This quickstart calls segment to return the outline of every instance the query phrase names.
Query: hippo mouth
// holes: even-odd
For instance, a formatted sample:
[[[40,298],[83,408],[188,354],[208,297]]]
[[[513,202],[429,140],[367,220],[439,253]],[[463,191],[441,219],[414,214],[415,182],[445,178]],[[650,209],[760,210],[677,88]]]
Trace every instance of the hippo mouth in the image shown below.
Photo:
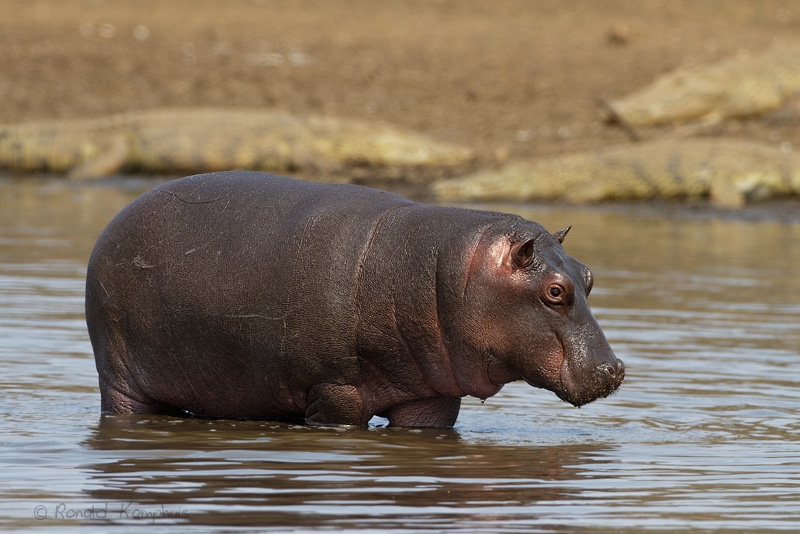
[[[614,364],[604,362],[587,371],[582,372],[580,377],[576,380],[576,375],[569,364],[570,360],[566,355],[566,351],[562,351],[564,355],[560,368],[560,388],[555,392],[558,397],[576,407],[580,407],[599,398],[605,398],[617,391],[624,378],[624,365],[622,361],[617,359]]]

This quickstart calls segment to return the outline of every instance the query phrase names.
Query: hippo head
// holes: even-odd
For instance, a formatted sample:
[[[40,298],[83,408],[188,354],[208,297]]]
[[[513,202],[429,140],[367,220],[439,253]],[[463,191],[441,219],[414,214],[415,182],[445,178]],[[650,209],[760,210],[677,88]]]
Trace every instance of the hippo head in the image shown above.
[[[472,339],[488,357],[488,378],[497,385],[522,378],[532,385],[553,391],[559,398],[576,406],[581,406],[601,397],[606,397],[619,387],[624,377],[624,363],[616,358],[603,333],[591,312],[587,300],[593,284],[593,276],[588,267],[566,254],[561,244],[570,228],[551,234],[535,223],[509,235],[495,236],[479,245],[480,268],[470,274],[465,298],[483,319],[471,322],[478,337]],[[475,276],[482,279],[476,284]]]

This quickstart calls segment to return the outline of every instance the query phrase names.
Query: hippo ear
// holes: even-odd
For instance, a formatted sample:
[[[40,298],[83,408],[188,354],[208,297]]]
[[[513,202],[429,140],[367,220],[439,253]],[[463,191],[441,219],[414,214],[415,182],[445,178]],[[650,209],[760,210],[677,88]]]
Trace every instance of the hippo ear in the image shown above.
[[[558,240],[558,242],[563,244],[564,239],[572,227],[571,225],[564,229],[553,233],[552,236]]]
[[[515,268],[522,269],[529,266],[534,260],[534,239],[530,239],[524,242],[513,243],[510,255]]]

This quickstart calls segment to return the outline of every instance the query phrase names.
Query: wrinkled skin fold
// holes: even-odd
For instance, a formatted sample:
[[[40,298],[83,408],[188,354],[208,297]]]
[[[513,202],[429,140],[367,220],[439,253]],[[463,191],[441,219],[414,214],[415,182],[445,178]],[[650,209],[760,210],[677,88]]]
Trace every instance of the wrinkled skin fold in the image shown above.
[[[588,268],[566,254],[561,244],[569,229],[551,234],[535,222],[500,213],[421,205],[392,194],[359,186],[318,184],[254,172],[226,172],[188,177],[155,187],[120,212],[99,237],[89,263],[86,292],[86,318],[99,376],[102,411],[113,413],[191,413],[199,416],[304,421],[314,424],[364,425],[375,415],[387,416],[393,426],[451,427],[456,421],[462,396],[489,397],[515,379],[552,391],[576,407],[616,391],[624,377],[624,365],[614,355],[587,304],[593,278]]]

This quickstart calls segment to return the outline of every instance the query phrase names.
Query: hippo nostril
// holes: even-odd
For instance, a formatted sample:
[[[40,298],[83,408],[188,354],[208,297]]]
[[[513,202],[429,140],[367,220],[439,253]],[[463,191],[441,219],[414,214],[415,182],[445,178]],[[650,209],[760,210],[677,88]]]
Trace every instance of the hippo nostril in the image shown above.
[[[601,375],[604,375],[610,378],[614,378],[616,374],[615,367],[608,363],[603,363],[598,366],[598,370]]]
[[[614,363],[603,363],[597,366],[597,371],[599,376],[606,380],[611,380],[615,382],[621,382],[624,378],[625,370],[624,363],[620,360],[618,360]]]

